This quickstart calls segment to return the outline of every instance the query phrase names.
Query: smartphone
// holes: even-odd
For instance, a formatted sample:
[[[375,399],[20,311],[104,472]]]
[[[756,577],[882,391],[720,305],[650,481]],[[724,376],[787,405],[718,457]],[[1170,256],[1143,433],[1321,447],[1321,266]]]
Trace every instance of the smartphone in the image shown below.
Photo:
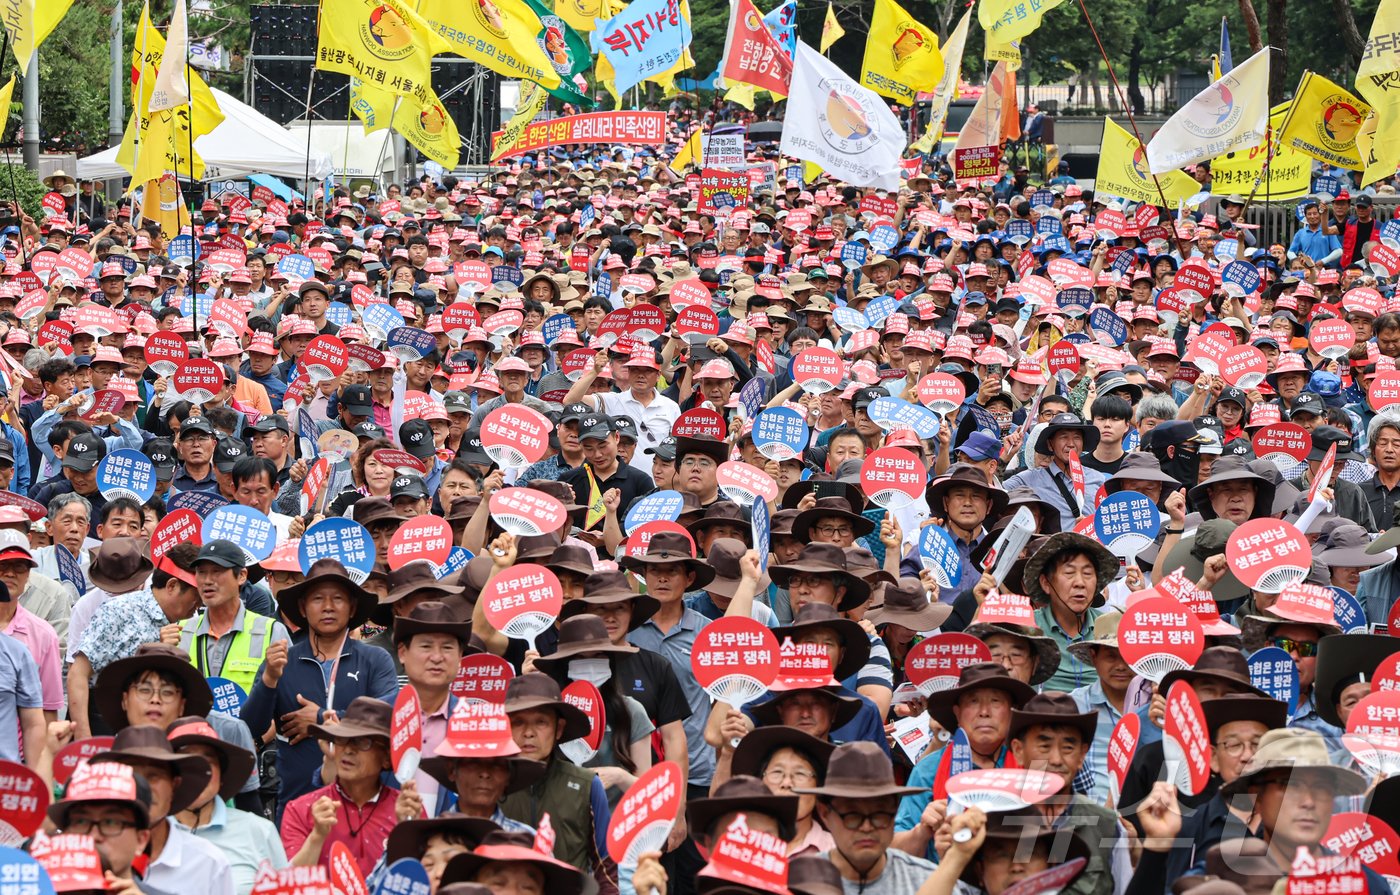
[[[999,363],[994,364],[989,364],[987,367],[987,376],[994,376],[1000,378],[1003,376],[1003,365]]]

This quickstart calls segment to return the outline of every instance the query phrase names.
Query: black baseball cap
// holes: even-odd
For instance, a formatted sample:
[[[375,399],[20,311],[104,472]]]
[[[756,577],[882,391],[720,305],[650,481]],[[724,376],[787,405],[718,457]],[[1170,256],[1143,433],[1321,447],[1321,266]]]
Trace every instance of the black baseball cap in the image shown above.
[[[373,412],[373,407],[370,387],[366,385],[351,385],[345,387],[340,394],[339,401],[340,406],[352,414],[362,416],[370,416]]]
[[[243,444],[231,438],[221,438],[215,447],[213,462],[218,471],[224,473],[230,473],[237,462],[249,454]]]
[[[430,460],[435,454],[435,449],[432,430],[430,425],[426,420],[414,419],[403,423],[399,428],[399,442],[404,450],[419,460]]]
[[[103,458],[106,452],[105,444],[102,439],[92,433],[83,433],[71,438],[62,462],[62,468],[71,469],[81,472],[91,471]]]
[[[357,424],[350,431],[359,438],[379,439],[388,437],[386,431],[379,425],[371,420],[366,420]]]
[[[172,478],[177,464],[171,440],[167,436],[150,439],[143,448],[143,452],[151,460],[155,467],[157,479],[161,481],[167,481]]]
[[[642,452],[645,454],[650,454],[654,455],[665,462],[675,462],[676,457],[677,445],[675,436],[667,436],[657,446],[647,448]]]
[[[636,424],[631,417],[624,415],[611,417],[611,422],[614,429],[622,438],[628,438],[635,442],[639,440],[639,432]]]
[[[392,481],[389,496],[391,502],[401,497],[406,497],[414,499],[427,499],[430,495],[421,476],[406,474],[398,476]]]
[[[559,423],[576,422],[582,419],[593,415],[598,412],[584,403],[571,403],[564,405],[560,414],[559,419]]]
[[[249,431],[255,433],[269,433],[273,431],[290,432],[290,428],[286,418],[278,414],[269,414],[260,417],[257,422],[248,427]]]
[[[182,440],[188,434],[199,432],[210,435],[214,435],[214,428],[207,419],[201,416],[190,416],[181,424],[179,436]]]
[[[1293,419],[1300,413],[1308,413],[1319,417],[1325,414],[1325,405],[1321,396],[1310,392],[1304,392],[1295,399],[1293,406],[1289,412],[1289,420]]]
[[[222,539],[216,539],[203,544],[200,548],[194,562],[196,566],[200,563],[209,562],[222,567],[232,569],[245,569],[247,557],[242,548],[230,541]]]
[[[587,439],[605,439],[615,431],[611,418],[602,414],[596,414],[579,419],[579,437],[580,441]]]

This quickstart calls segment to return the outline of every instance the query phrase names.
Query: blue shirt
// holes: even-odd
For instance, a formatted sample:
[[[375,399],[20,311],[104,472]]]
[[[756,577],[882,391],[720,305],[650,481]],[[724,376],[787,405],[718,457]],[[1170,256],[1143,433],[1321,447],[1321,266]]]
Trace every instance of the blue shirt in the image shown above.
[[[1288,250],[1289,258],[1303,253],[1320,264],[1335,251],[1340,253],[1341,243],[1337,236],[1324,234],[1320,223],[1316,229],[1304,226],[1295,233]]]
[[[1034,614],[1035,624],[1057,643],[1061,656],[1061,662],[1055,673],[1042,685],[1044,690],[1053,690],[1069,693],[1078,688],[1097,682],[1096,672],[1092,665],[1082,661],[1068,651],[1068,646],[1075,643],[1086,642],[1092,638],[1094,621],[1102,612],[1092,608],[1086,610],[1079,633],[1072,636],[1060,626],[1053,613],[1051,606],[1047,605],[1036,610]]]
[[[1074,690],[1071,695],[1081,713],[1097,712],[1097,722],[1095,736],[1090,746],[1080,773],[1087,771],[1093,776],[1089,793],[1097,804],[1103,804],[1109,792],[1109,779],[1107,771],[1107,746],[1114,727],[1121,718],[1123,714],[1113,706],[1104,693],[1101,682],[1096,682]]]
[[[708,786],[713,776],[715,765],[714,749],[704,740],[704,729],[709,715],[711,703],[709,696],[699,685],[691,669],[691,655],[698,632],[710,624],[710,620],[692,609],[685,609],[679,621],[665,633],[651,618],[627,636],[632,645],[660,654],[670,662],[675,670],[691,712],[683,721],[689,756],[689,783]]]
[[[1061,470],[1053,461],[1048,467],[1038,467],[1020,472],[1005,482],[1005,490],[1010,491],[1018,487],[1026,487],[1036,492],[1040,499],[1054,506],[1060,514],[1060,531],[1070,531],[1077,520],[1084,513],[1079,507],[1071,507],[1065,495],[1074,495],[1074,490],[1067,473]],[[1108,478],[1097,470],[1085,467],[1083,471],[1085,482],[1083,511],[1092,512],[1093,499]]]
[[[20,734],[22,729],[20,722],[20,709],[43,709],[43,696],[37,663],[24,643],[8,635],[0,634],[0,759],[18,763],[22,762]]]

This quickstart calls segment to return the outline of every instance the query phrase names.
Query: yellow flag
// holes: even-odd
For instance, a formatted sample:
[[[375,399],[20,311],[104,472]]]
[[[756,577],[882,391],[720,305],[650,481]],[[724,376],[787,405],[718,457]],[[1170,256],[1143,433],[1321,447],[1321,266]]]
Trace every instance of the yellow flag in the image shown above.
[[[1210,192],[1214,195],[1250,195],[1258,181],[1257,197],[1267,196],[1273,200],[1297,198],[1309,194],[1311,187],[1311,159],[1290,146],[1277,146],[1269,164],[1267,181],[1260,180],[1268,154],[1266,147],[1262,144],[1251,149],[1227,153],[1211,160],[1212,179]],[[1286,103],[1272,108],[1270,112],[1270,137],[1279,132],[1287,117],[1292,103]]]
[[[72,5],[73,0],[5,0],[0,5],[0,18],[9,34],[11,43],[20,71],[26,70],[33,54],[52,32]]]
[[[430,90],[430,64],[433,56],[453,51],[447,42],[437,35],[424,19],[402,0],[321,0],[320,7],[316,67],[321,70],[335,71],[360,79],[369,86],[402,96],[418,95],[422,101]]]
[[[2,89],[0,87],[0,137],[2,137],[7,124],[14,86],[17,78],[13,75]]]
[[[803,161],[803,174],[804,182],[808,184],[812,183],[823,173],[823,169],[818,164],[808,161]]]
[[[519,142],[526,128],[539,114],[544,108],[548,94],[546,90],[533,82],[526,82],[522,90],[515,112],[503,129],[492,153],[492,162],[498,160]]]
[[[429,89],[426,100],[421,101],[415,97],[403,97],[393,113],[392,123],[393,129],[402,135],[412,145],[426,156],[450,171],[458,165],[461,143],[460,136],[456,125],[435,93]]]
[[[1381,0],[1374,19],[1354,84],[1361,96],[1371,105],[1376,118],[1371,148],[1362,180],[1364,185],[1394,175],[1400,164],[1400,90],[1393,89],[1400,78],[1400,42],[1393,37],[1400,29],[1400,0]]]
[[[703,127],[697,127],[693,133],[687,140],[670,164],[670,168],[674,173],[681,174],[687,166],[695,163],[702,158],[703,148],[702,144],[703,134]]]
[[[560,77],[542,47],[543,27],[539,17],[521,0],[421,0],[418,7],[429,25],[447,46],[446,50],[478,63],[505,76],[534,81],[548,88],[559,87]]]
[[[833,4],[829,1],[823,25],[820,42],[820,52],[825,54],[831,45],[845,35],[845,30],[839,23],[834,13]]]
[[[756,89],[753,85],[744,83],[734,85],[727,90],[724,97],[726,101],[736,103],[751,111],[755,109],[755,99]]]
[[[166,173],[159,178],[146,181],[142,191],[141,217],[156,222],[161,228],[162,236],[168,240],[179,235],[181,194],[178,181],[174,174]]]
[[[943,50],[945,68],[942,76],[933,93],[929,106],[930,117],[926,133],[911,147],[920,152],[931,153],[942,134],[950,103],[957,96],[963,54],[972,14],[970,7],[949,36]]]
[[[875,0],[863,63],[861,84],[904,105],[913,106],[917,92],[933,90],[945,71],[936,33],[918,22],[893,0]]]
[[[1013,72],[1018,71],[1022,64],[1022,57],[1020,51],[1020,41],[1016,40],[1003,44],[994,44],[988,41],[984,49],[984,59],[994,63],[1005,63],[1008,71]]]
[[[1356,143],[1356,136],[1371,111],[1370,107],[1339,86],[1312,71],[1305,71],[1292,103],[1292,113],[1283,126],[1279,139],[1281,145],[1289,146],[1326,163],[1347,169],[1360,170],[1364,169]]]
[[[590,529],[606,516],[606,511],[603,501],[602,494],[593,472],[590,464],[584,464],[589,484],[589,492],[588,503],[585,515],[585,530]]]
[[[143,7],[135,34],[133,51],[131,100],[134,110],[144,111],[148,109],[166,46],[165,37],[151,24],[148,1]],[[189,88],[193,110],[192,127],[195,138],[210,133],[225,119],[212,92],[198,72],[191,70]]]
[[[983,0],[978,6],[979,21],[986,33],[985,37],[987,46],[1004,46],[1028,35],[1038,28],[1045,13],[1060,5],[1065,0],[1041,0],[1037,3],[1030,0]]]
[[[586,32],[595,30],[595,20],[601,18],[611,18],[602,14],[601,5],[601,0],[555,0],[554,7],[555,13],[578,32]]]
[[[1200,187],[1193,178],[1178,170],[1159,176],[1155,185],[1147,167],[1145,148],[1135,136],[1105,116],[1096,182],[1096,196],[1099,192],[1133,201],[1161,205],[1163,195],[1169,204],[1199,192]],[[1161,196],[1158,191],[1158,184],[1161,188]]]
[[[350,78],[350,103],[352,111],[361,121],[365,133],[370,133],[390,127],[395,97],[391,93],[369,87],[357,78]]]

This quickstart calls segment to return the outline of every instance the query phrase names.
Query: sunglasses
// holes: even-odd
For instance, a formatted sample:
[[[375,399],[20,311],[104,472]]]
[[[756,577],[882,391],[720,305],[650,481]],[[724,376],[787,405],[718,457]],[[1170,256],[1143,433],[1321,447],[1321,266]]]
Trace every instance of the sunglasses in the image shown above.
[[[1291,654],[1295,654],[1300,658],[1307,658],[1315,656],[1318,651],[1318,644],[1314,642],[1298,641],[1288,638],[1276,637],[1270,641],[1273,645]]]

